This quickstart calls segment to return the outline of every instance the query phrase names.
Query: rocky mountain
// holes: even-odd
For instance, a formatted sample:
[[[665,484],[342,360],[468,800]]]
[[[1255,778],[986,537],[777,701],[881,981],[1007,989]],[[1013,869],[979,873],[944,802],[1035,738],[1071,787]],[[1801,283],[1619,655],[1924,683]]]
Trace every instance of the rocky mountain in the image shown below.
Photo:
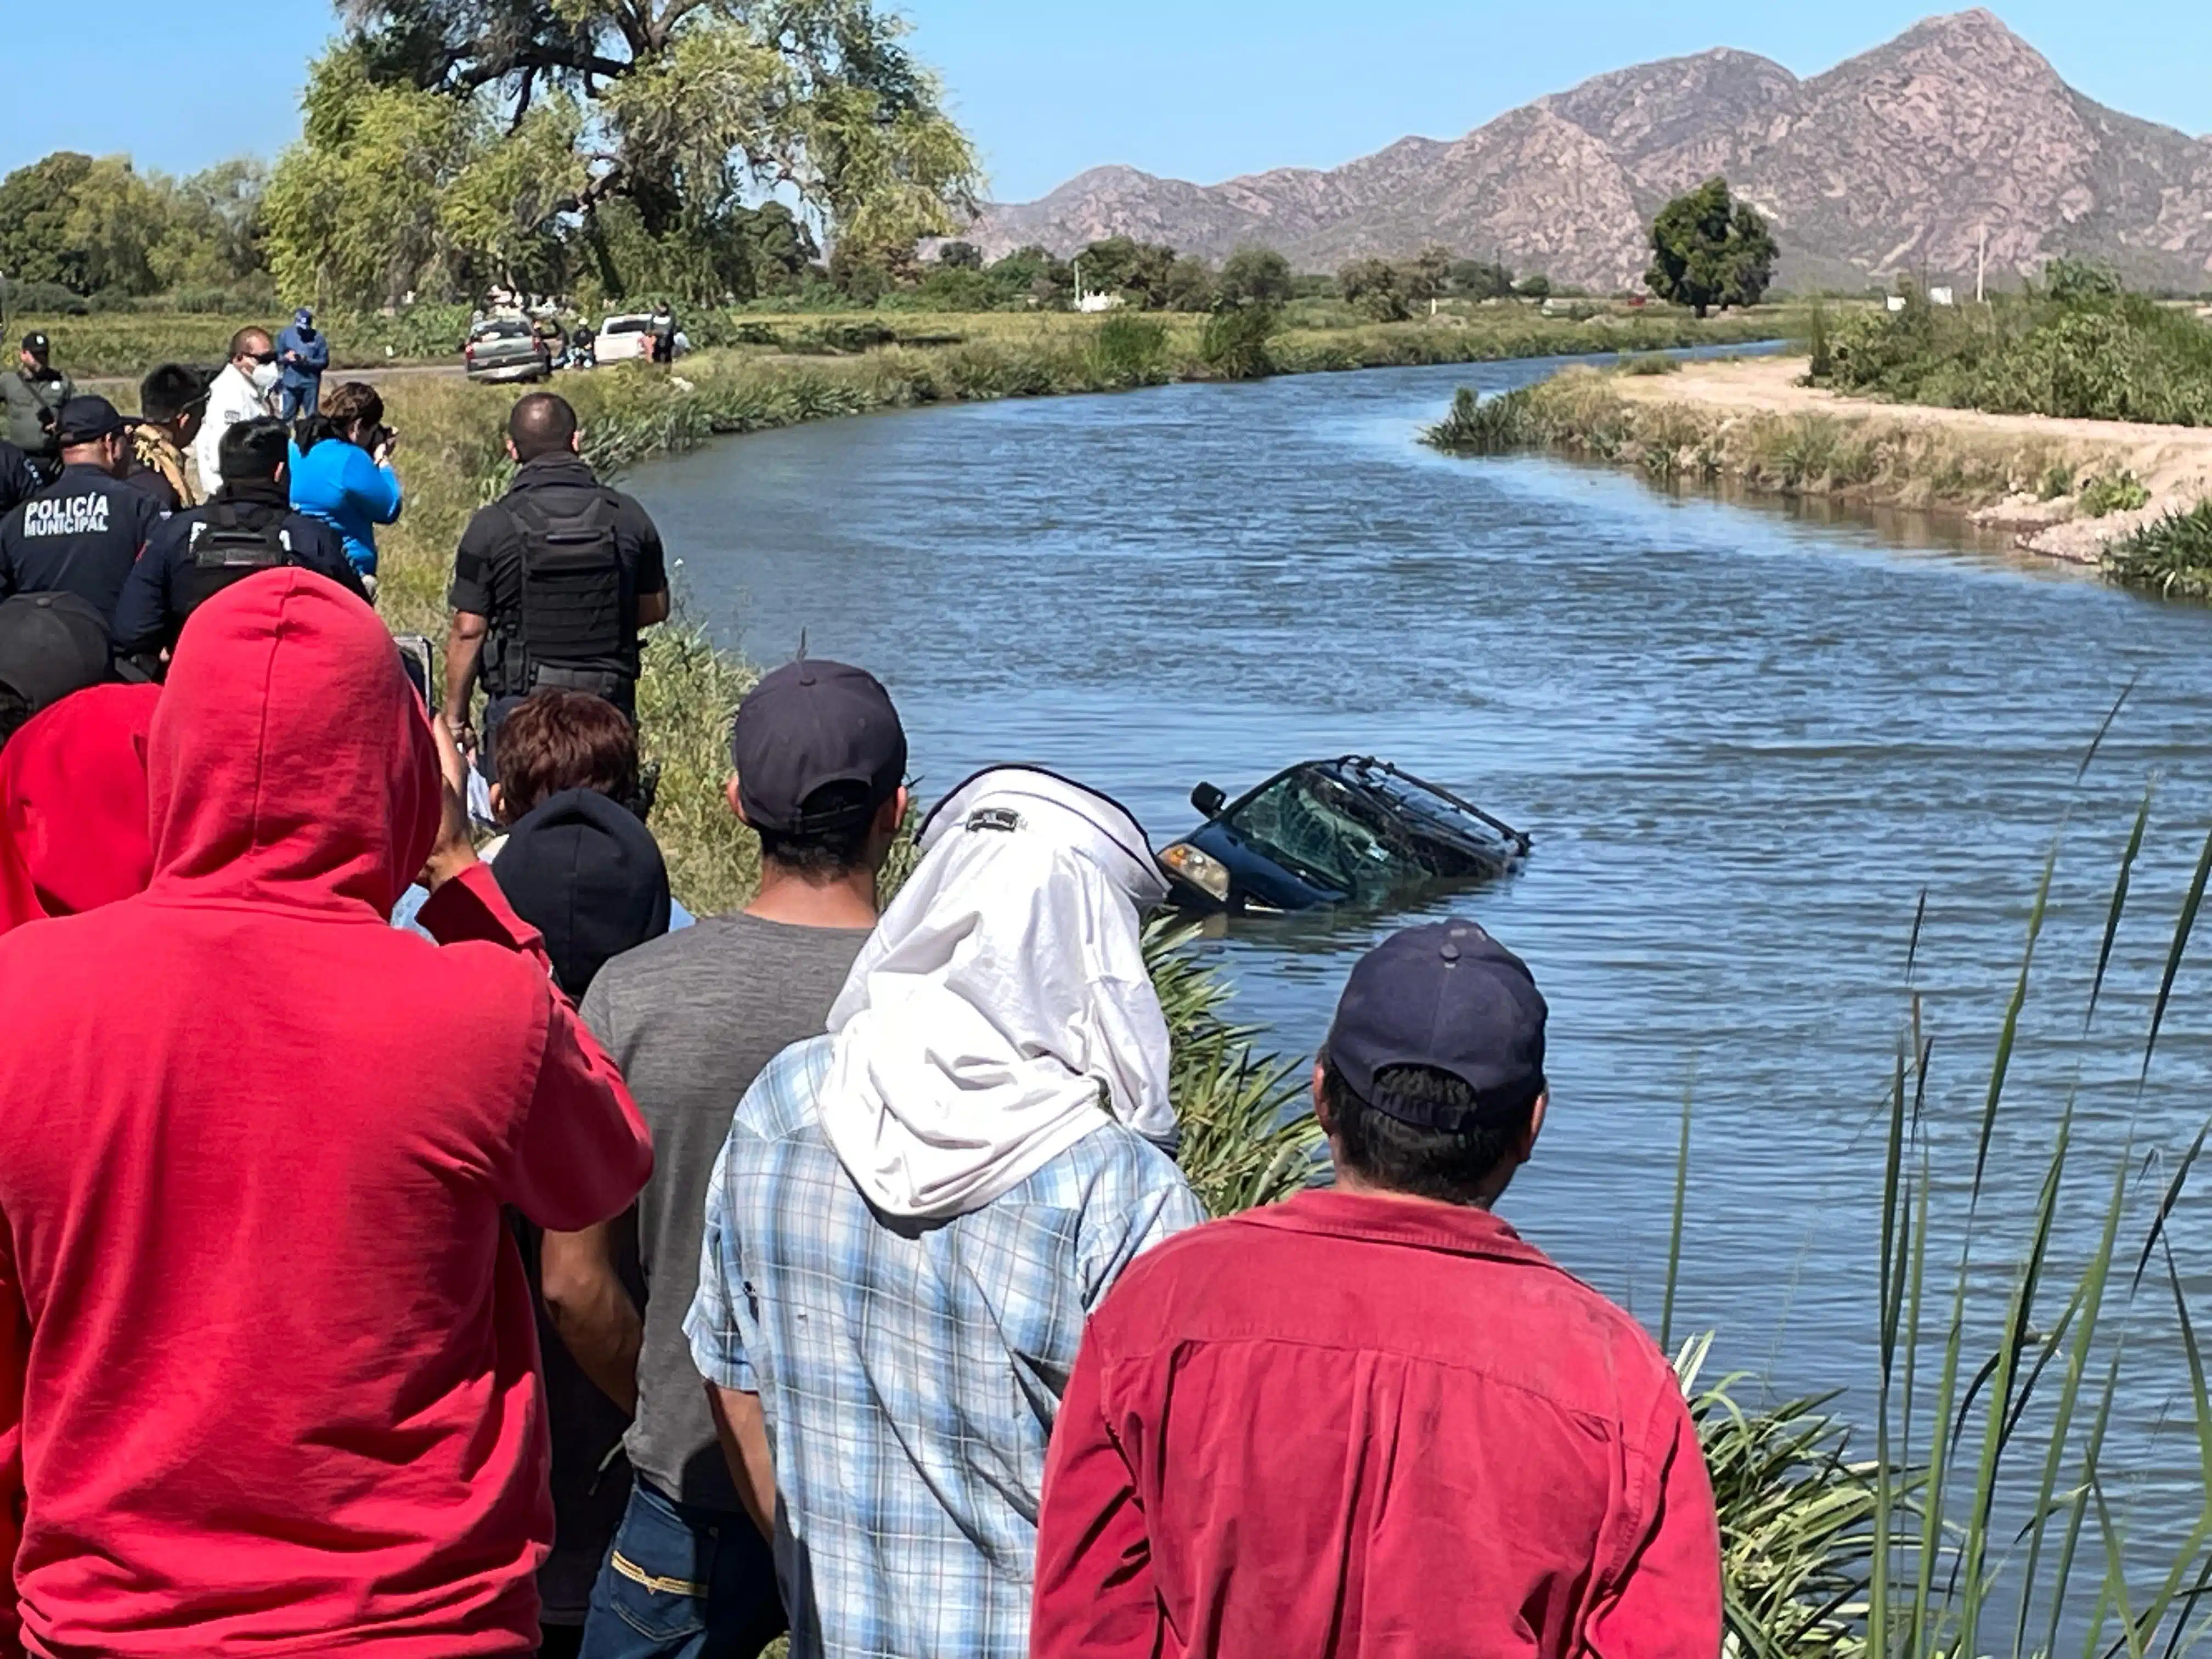
[[[1899,272],[1971,285],[1981,244],[1994,282],[2032,273],[2055,254],[2113,262],[2135,282],[2195,290],[2212,287],[2212,143],[2106,109],[2068,86],[2042,57],[1986,9],[1926,19],[1889,43],[1806,80],[1757,55],[1724,49],[1613,71],[1502,115],[1455,142],[1413,137],[1332,170],[1279,169],[1204,187],[1115,166],[1085,173],[1036,203],[988,207],[969,235],[991,257],[1036,242],[1064,254],[1103,237],[1125,234],[1218,258],[1246,243],[1277,247],[1299,269],[1329,270],[1356,256],[1404,256],[1431,242],[1601,291],[1637,287],[1646,262],[1645,225],[1668,197],[1718,172],[1768,216],[1784,251],[1783,283],[1854,287]]]

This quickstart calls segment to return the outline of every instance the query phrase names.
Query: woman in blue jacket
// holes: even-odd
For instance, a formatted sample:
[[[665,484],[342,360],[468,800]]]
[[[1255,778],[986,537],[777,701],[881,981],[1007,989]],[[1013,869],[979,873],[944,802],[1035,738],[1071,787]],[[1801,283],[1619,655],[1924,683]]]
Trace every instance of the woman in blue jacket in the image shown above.
[[[380,394],[366,382],[346,382],[330,392],[320,415],[306,423],[293,447],[289,471],[291,501],[295,510],[330,524],[342,537],[347,556],[357,572],[373,581],[377,567],[374,526],[395,523],[402,509],[402,489],[390,460],[397,434],[383,425],[384,408]]]

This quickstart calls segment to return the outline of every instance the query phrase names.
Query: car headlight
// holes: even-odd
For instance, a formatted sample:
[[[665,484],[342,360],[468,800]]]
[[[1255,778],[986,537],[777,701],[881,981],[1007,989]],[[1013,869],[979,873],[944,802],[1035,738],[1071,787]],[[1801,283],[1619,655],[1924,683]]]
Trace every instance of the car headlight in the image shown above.
[[[1230,872],[1222,862],[1190,843],[1180,842],[1167,848],[1159,856],[1159,862],[1172,874],[1224,904],[1229,902],[1231,889]]]

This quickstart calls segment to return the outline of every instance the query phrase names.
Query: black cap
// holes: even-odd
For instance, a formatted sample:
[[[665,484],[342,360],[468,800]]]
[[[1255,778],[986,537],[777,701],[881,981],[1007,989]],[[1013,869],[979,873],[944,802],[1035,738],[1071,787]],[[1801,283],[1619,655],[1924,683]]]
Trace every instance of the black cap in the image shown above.
[[[106,681],[110,676],[109,633],[98,608],[73,592],[46,592],[17,595],[0,602],[0,683],[9,686],[37,712],[79,690]]]
[[[903,780],[908,753],[902,727],[884,688],[864,670],[829,660],[801,659],[768,673],[742,702],[733,723],[730,748],[745,819],[756,828],[786,834],[817,833],[847,828],[893,795]],[[805,805],[820,788],[842,782],[866,785],[867,806],[844,805],[809,814]]]
[[[667,932],[672,913],[669,882],[662,854],[646,825],[630,811],[596,791],[578,787],[550,797],[514,824],[491,866],[495,880],[518,915],[543,934],[558,986],[573,999],[580,1000],[605,962]]]
[[[62,404],[56,422],[57,441],[64,447],[93,442],[125,429],[125,420],[109,400],[94,394],[72,398]]]
[[[50,353],[50,342],[45,331],[34,330],[26,334],[21,340],[21,349],[44,360]]]
[[[1375,1076],[1388,1067],[1407,1065],[1433,1068],[1461,1079],[1477,1097],[1473,1119],[1524,1112],[1542,1091],[1547,1005],[1525,963],[1473,921],[1456,919],[1401,931],[1370,952],[1353,968],[1327,1042],[1326,1056],[1356,1096],[1404,1122],[1453,1133],[1471,1126],[1468,1119],[1432,1108],[1409,1113],[1397,1103],[1376,1099]]]

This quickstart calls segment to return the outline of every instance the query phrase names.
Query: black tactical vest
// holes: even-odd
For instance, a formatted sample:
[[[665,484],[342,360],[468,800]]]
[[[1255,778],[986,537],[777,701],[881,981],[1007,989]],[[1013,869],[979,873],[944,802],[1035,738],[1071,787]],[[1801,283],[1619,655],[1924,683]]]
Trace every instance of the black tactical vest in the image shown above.
[[[283,511],[271,507],[248,508],[244,514],[235,503],[225,503],[205,509],[205,517],[191,526],[187,547],[189,563],[181,585],[181,611],[187,615],[228,586],[262,570],[298,564]]]
[[[626,677],[608,671],[606,664],[623,661],[635,631],[624,604],[623,574],[617,534],[617,505],[605,493],[594,493],[574,513],[551,511],[537,491],[511,496],[504,504],[520,536],[520,600],[500,653],[501,693],[522,696],[552,686],[615,696]]]

